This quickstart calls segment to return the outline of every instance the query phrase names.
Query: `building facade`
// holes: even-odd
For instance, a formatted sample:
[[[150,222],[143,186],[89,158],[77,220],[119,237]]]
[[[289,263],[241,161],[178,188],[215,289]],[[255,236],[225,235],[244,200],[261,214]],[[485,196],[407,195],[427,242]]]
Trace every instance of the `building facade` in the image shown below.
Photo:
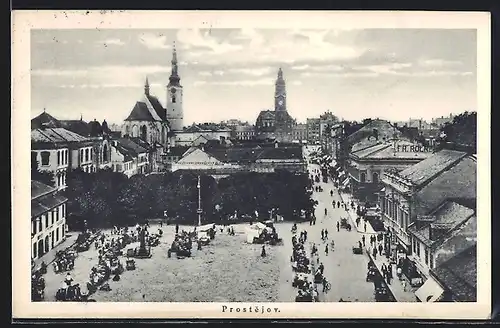
[[[31,256],[32,260],[38,259],[65,240],[67,228],[66,225],[66,213],[67,199],[59,194],[57,188],[53,188],[37,181],[31,180]]]

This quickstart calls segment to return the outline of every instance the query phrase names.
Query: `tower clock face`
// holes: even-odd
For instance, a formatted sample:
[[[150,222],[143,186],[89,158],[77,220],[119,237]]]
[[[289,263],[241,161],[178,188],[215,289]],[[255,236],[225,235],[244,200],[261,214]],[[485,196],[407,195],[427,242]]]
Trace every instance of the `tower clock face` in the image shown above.
[[[171,88],[170,90],[172,94],[175,94],[176,93],[176,89],[175,88]]]

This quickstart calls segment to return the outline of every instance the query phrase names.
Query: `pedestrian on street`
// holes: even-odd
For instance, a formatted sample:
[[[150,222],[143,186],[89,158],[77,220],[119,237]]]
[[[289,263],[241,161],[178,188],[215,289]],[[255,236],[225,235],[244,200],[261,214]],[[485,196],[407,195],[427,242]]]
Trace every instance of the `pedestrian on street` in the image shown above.
[[[304,242],[307,241],[307,231],[304,231]]]
[[[335,203],[336,205],[335,201],[332,201],[332,205],[334,209],[335,207]]]
[[[321,239],[324,240],[324,229],[322,229],[321,232]]]
[[[340,229],[340,224],[337,220],[336,228],[337,226],[337,230],[339,233]]]
[[[377,255],[377,249],[375,246],[373,249],[373,256],[376,261]]]
[[[362,235],[362,244],[364,248],[365,246],[365,235]]]
[[[403,279],[402,282],[403,289],[406,293],[407,289],[407,283],[406,279]]]
[[[366,221],[364,224],[364,232],[366,232],[366,227],[367,229]]]
[[[358,241],[358,246],[361,250],[362,246],[362,242],[360,241]]]
[[[324,233],[325,235],[325,239],[328,239],[328,231],[326,228]]]
[[[325,247],[325,255],[328,255],[329,250],[328,245],[328,243]]]
[[[337,200],[337,207],[340,208],[340,204],[341,205],[339,200],[338,202]]]
[[[379,253],[380,254],[382,255],[383,254],[382,249],[383,251],[383,247],[381,243],[380,243],[378,247]]]
[[[176,234],[180,233],[179,232],[179,226],[180,225],[176,224],[175,231]]]
[[[360,219],[358,216],[356,219],[356,226],[359,227]]]

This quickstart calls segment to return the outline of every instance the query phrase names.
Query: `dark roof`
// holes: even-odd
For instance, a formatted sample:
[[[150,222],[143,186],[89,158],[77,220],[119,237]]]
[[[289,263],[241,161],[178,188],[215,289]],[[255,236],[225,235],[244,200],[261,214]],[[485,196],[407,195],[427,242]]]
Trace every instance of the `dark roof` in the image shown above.
[[[135,152],[130,149],[124,147],[120,144],[118,143],[114,145],[114,147],[115,149],[124,156],[124,162],[128,162],[133,160],[137,155]]]
[[[90,136],[97,136],[102,135],[103,131],[101,124],[97,121],[95,120],[88,123],[88,124],[90,131]]]
[[[257,120],[270,119],[275,119],[275,112],[270,110],[264,110],[260,112],[257,118]]]
[[[125,148],[132,152],[133,154],[137,154],[144,153],[148,152],[148,149],[141,146],[133,141],[132,139],[128,138],[121,138],[117,140],[120,145]]]
[[[150,144],[142,139],[138,137],[130,137],[129,139],[136,144],[149,151],[153,150],[153,145]]]
[[[206,152],[219,160],[225,162],[254,162],[260,159],[278,160],[291,159],[302,159],[302,148],[296,147],[284,147],[280,148],[262,147],[206,147],[204,152]]]
[[[284,160],[285,159],[302,159],[302,148],[296,147],[279,147],[277,148],[264,148],[262,153],[258,159]]]
[[[475,210],[455,202],[446,200],[443,205],[438,207],[436,211],[432,213],[433,221],[427,223],[425,226],[418,229],[416,225],[411,225],[407,231],[413,234],[422,242],[427,246],[432,247],[440,243],[445,239],[449,238],[451,234],[474,215]],[[447,233],[437,239],[433,240],[431,239],[430,230],[434,228],[436,226],[442,229],[446,229]]]
[[[362,159],[372,160],[379,159],[420,160],[426,159],[432,155],[432,152],[406,152],[402,151],[402,147],[395,148],[394,143],[389,141],[383,142],[379,141],[371,146],[369,146],[352,151],[352,155],[357,158]],[[400,140],[395,142],[397,146],[412,146],[416,143],[409,142],[405,140]],[[362,143],[359,143],[355,145],[356,147]]]
[[[385,120],[376,119],[371,121],[358,130],[347,137],[347,141],[350,145],[358,142],[366,138],[373,136],[373,131],[375,128],[378,132],[378,140],[382,140],[385,138],[386,140],[391,139],[395,136],[400,138],[403,134],[393,125],[389,122]]]
[[[32,200],[45,194],[56,191],[56,189],[45,184],[35,180],[31,180],[31,198]]]
[[[44,111],[44,112],[39,115],[31,120],[31,129],[38,129],[44,127],[54,128],[61,127],[59,121],[49,114]]]
[[[442,172],[413,195],[417,214],[425,215],[435,208],[440,204],[443,200],[453,198],[458,202],[474,208],[476,207],[477,190],[476,185],[477,180],[476,175],[477,164],[475,159],[471,156],[467,156],[450,168]],[[423,162],[419,162],[416,166]]]
[[[62,143],[67,142],[79,142],[88,141],[89,139],[76,133],[75,133],[64,128],[46,128],[44,129],[36,129],[31,131],[31,141],[34,142]]]
[[[432,156],[414,165],[399,172],[399,176],[403,177],[409,180],[417,186],[425,183],[436,175],[457,163],[460,160],[467,155],[467,153],[450,150],[443,150],[436,153]]]
[[[453,295],[456,301],[475,302],[477,298],[477,247],[476,245],[469,248],[437,267],[433,272],[436,277]]]
[[[166,154],[172,156],[181,156],[191,147],[187,146],[174,146],[176,147],[171,147],[167,149]]]
[[[157,111],[151,112],[149,109],[146,103],[138,101],[136,103],[128,117],[124,120],[127,121],[160,121],[161,119],[156,112]]]
[[[166,120],[166,111],[163,107],[159,101],[157,97],[150,95],[146,95],[147,98],[156,112],[159,117],[163,120]]]
[[[82,120],[60,120],[60,127],[62,127],[68,130],[83,136],[90,136],[91,134],[91,129],[89,124]]]

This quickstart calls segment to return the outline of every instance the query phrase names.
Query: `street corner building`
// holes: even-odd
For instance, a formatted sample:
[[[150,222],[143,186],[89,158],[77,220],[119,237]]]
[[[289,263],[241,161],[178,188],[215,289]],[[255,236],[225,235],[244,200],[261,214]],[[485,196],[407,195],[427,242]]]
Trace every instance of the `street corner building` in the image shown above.
[[[67,228],[66,221],[66,213],[67,199],[58,193],[58,189],[49,186],[37,181],[31,180],[31,250],[32,266],[35,262],[34,261],[40,258],[65,240]]]
[[[394,170],[386,171],[383,178],[384,189],[380,196],[380,200],[383,222],[388,231],[387,238],[392,250],[391,255],[402,268],[405,274],[413,285],[421,288],[415,292],[417,297],[421,302],[444,301],[475,301],[476,297],[475,293],[477,272],[475,247],[477,242],[477,232],[476,201],[477,196],[476,183],[477,160],[475,155],[467,152],[450,149],[443,149],[417,164],[401,171]],[[466,266],[464,258],[469,262]]]

